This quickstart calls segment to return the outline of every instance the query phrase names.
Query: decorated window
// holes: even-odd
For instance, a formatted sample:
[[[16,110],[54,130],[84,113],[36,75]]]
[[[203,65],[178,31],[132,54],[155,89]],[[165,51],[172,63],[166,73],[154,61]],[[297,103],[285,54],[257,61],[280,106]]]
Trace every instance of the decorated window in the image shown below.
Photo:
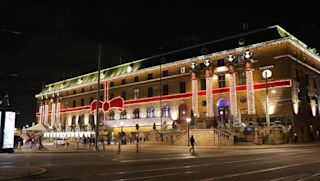
[[[140,115],[140,110],[139,109],[135,109],[133,112],[133,119],[137,119],[141,117],[140,116],[139,113]]]
[[[120,119],[127,119],[127,114],[126,110],[123,110],[120,115]]]
[[[225,75],[221,75],[223,76],[218,76],[219,89],[220,88],[222,88],[226,86],[225,79]]]
[[[169,117],[170,115],[170,106],[169,105],[165,105],[162,110],[162,117]]]
[[[151,118],[155,117],[154,111],[154,107],[149,107],[147,110],[147,118]]]
[[[187,117],[187,105],[185,104],[183,104],[179,106],[179,120],[181,120],[185,121]]]
[[[108,116],[108,120],[114,120],[115,113],[113,112],[115,111],[110,111]]]

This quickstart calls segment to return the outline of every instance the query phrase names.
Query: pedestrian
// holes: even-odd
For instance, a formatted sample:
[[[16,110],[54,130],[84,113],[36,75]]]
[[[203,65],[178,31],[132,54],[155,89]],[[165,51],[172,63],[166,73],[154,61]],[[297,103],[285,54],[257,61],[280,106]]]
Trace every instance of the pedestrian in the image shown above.
[[[190,153],[192,149],[193,154],[195,151],[194,147],[195,141],[195,140],[193,136],[193,134],[190,139],[191,148],[189,150]]]
[[[87,139],[84,135],[83,140],[83,146],[86,150]]]

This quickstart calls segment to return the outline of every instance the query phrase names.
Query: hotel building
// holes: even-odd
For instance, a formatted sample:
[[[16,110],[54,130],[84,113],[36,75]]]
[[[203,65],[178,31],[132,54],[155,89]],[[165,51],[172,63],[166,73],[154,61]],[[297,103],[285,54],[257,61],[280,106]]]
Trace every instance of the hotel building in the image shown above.
[[[95,117],[97,90],[100,89],[99,106],[99,121],[102,127],[107,127],[116,133],[121,125],[127,134],[136,132],[136,123],[140,126],[140,131],[146,134],[152,130],[155,124],[157,130],[165,131],[172,128],[173,123],[180,129],[184,128],[187,117],[194,117],[195,127],[202,129],[214,128],[220,129],[233,134],[236,127],[250,128],[267,126],[268,115],[272,127],[279,123],[287,132],[290,139],[296,133],[300,143],[319,139],[320,123],[319,115],[320,111],[320,57],[315,51],[279,26],[270,27],[186,48],[104,69],[100,73],[101,85],[97,85],[98,71],[46,85],[40,93],[36,95],[38,110],[37,121],[45,124],[53,131],[91,131],[95,127],[96,121]],[[245,131],[249,129],[240,129]]]

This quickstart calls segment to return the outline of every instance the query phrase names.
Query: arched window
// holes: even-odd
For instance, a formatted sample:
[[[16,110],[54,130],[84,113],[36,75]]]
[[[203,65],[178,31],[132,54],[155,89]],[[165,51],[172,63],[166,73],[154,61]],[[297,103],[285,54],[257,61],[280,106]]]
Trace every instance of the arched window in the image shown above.
[[[72,127],[76,126],[76,117],[75,114],[72,118],[71,126],[74,126]]]
[[[114,111],[110,111],[108,115],[108,120],[114,120],[114,115],[115,115]]]
[[[186,104],[183,104],[179,106],[179,120],[184,121],[186,121],[187,113],[188,110],[186,109],[188,109]]]
[[[140,110],[139,109],[135,109],[133,112],[133,119],[137,119],[141,117],[140,116],[139,113],[140,115]]]
[[[123,110],[120,115],[120,119],[127,119],[127,114],[126,110]]]
[[[83,127],[84,125],[84,115],[80,115],[79,118],[78,123],[80,127]]]
[[[155,117],[154,112],[154,107],[149,107],[147,110],[147,118],[151,118]]]
[[[169,117],[170,115],[170,106],[169,105],[165,105],[162,110],[162,117]]]

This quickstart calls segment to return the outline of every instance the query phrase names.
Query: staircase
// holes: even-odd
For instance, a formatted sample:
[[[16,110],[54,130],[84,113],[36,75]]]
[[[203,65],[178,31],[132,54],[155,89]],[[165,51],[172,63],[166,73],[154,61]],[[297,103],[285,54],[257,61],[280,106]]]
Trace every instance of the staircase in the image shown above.
[[[233,135],[229,133],[213,128],[209,128],[211,129],[191,129],[189,130],[190,138],[192,134],[193,135],[197,146],[223,146],[232,145],[234,144]],[[175,130],[169,130],[165,132],[164,137],[164,142],[171,144],[178,145],[188,145],[188,133],[189,132],[185,131],[180,132]]]

